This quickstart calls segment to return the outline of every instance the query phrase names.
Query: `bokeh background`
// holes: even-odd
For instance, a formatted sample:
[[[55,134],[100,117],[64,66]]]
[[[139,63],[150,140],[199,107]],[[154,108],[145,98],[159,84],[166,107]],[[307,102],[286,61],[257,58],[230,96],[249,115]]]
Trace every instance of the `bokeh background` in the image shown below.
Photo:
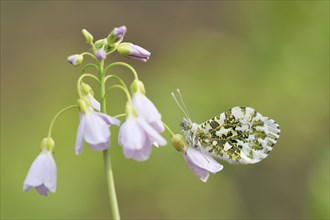
[[[281,127],[281,136],[278,143],[268,158],[256,165],[231,165],[224,162],[225,169],[216,175],[211,175],[207,183],[203,183],[191,172],[180,154],[170,145],[153,150],[150,160],[140,163],[125,159],[121,148],[116,145],[118,128],[111,128],[112,134],[111,154],[121,214],[124,219],[176,219],[180,218],[209,219],[329,219],[329,1],[103,1],[1,1],[1,219],[101,219],[110,218],[102,155],[93,151],[86,145],[82,154],[77,157],[74,153],[75,136],[78,125],[78,115],[76,111],[70,111],[58,119],[53,130],[56,147],[55,159],[58,167],[58,183],[57,192],[45,198],[32,191],[27,193],[22,191],[23,181],[32,162],[38,154],[41,139],[46,136],[50,120],[61,108],[76,103],[76,82],[80,69],[67,64],[67,55],[81,52],[89,49],[82,39],[80,31],[85,28],[91,32],[96,39],[106,37],[113,27],[126,25],[128,29],[125,39],[152,51],[151,59],[146,63],[125,59],[117,55],[112,59],[126,61],[135,67],[147,90],[147,94],[162,113],[164,121],[176,132],[180,131],[179,123],[183,115],[172,99],[170,93],[180,87],[193,121],[200,123],[234,106],[250,106],[277,121]],[[125,96],[119,91],[114,91],[108,100],[109,113],[114,115],[123,112]],[[130,73],[124,69],[118,68],[117,72],[128,84],[132,79]],[[164,137],[170,142],[170,133],[163,133]]]

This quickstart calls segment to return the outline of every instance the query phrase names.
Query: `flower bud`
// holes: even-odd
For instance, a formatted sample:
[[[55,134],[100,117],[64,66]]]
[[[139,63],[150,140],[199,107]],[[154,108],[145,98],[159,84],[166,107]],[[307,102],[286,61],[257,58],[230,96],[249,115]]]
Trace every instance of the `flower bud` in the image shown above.
[[[107,43],[107,38],[103,38],[105,39],[100,39],[98,40],[94,43],[95,47],[99,49],[99,48],[103,48]]]
[[[142,62],[146,62],[148,60],[151,53],[143,48],[139,46],[133,44],[131,43],[125,42],[118,45],[117,51],[122,55],[126,57],[142,61]]]
[[[54,141],[51,137],[47,137],[43,139],[40,146],[40,149],[46,148],[48,151],[53,152],[54,150],[55,143]]]
[[[127,29],[126,30],[126,26],[120,26],[122,27],[117,27],[113,29],[111,33],[108,35],[107,39],[107,43],[112,47],[120,43],[123,39]]]
[[[180,134],[176,134],[172,136],[171,141],[172,145],[175,147],[177,151],[183,151],[184,148],[186,144],[186,141],[184,137]]]
[[[100,60],[101,60],[101,61],[106,59],[106,51],[105,50],[101,48],[102,49],[98,49],[95,53],[96,57]]]
[[[67,58],[68,62],[75,66],[81,64],[83,60],[83,56],[79,54],[74,54],[76,55],[72,55]]]
[[[85,29],[83,29],[82,32],[82,34],[86,43],[91,44],[93,43],[93,38],[92,34],[91,34]]]
[[[138,80],[134,80],[130,87],[133,94],[139,92],[143,93],[144,94],[146,93],[144,85],[142,81]]]

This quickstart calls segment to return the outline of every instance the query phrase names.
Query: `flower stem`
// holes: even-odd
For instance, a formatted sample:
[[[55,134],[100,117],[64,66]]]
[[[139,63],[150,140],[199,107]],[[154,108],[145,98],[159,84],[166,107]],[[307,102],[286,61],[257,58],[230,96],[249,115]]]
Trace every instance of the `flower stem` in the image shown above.
[[[112,215],[113,219],[118,220],[120,219],[120,217],[117,199],[113,175],[110,158],[109,149],[108,149],[104,151],[103,152],[104,164],[106,173],[106,177],[108,186],[108,189],[110,201],[110,206],[112,213]]]
[[[55,115],[51,122],[50,127],[49,125],[48,138],[52,137],[51,136],[52,130],[54,124],[56,120],[61,114],[67,110],[74,108],[76,108],[79,106],[75,105],[71,105],[69,106],[64,108]]]
[[[163,122],[162,122],[164,126],[169,132],[171,135],[172,136],[174,136],[175,135],[173,131],[170,129],[168,125]]]
[[[119,210],[118,205],[113,175],[110,157],[109,149],[107,149],[103,151],[104,166],[105,168],[108,191],[110,202],[110,207],[113,219],[119,220],[120,218]],[[106,113],[106,99],[103,98],[105,94],[105,78],[104,65],[104,61],[100,61],[99,64],[99,73],[100,87],[101,107],[101,112]]]
[[[92,74],[88,73],[86,73],[82,74],[78,79],[77,84],[77,91],[80,99],[81,97],[82,99],[83,95],[81,89],[81,83],[84,77],[89,77],[93,78],[98,82],[100,83],[100,81],[97,77]]]
[[[104,73],[105,72],[106,73],[108,69],[112,68],[110,67],[119,66],[123,66],[127,68],[131,71],[134,76],[135,79],[138,80],[138,76],[136,70],[130,65],[124,62],[116,62],[109,64],[105,69]]]

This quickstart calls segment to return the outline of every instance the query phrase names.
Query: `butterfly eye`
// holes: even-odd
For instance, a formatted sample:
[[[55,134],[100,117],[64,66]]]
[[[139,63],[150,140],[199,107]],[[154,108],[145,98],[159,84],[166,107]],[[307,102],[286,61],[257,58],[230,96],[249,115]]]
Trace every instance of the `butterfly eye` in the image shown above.
[[[192,127],[191,123],[187,120],[188,119],[183,118],[180,124],[180,125],[183,129],[184,130],[186,131],[191,129]]]

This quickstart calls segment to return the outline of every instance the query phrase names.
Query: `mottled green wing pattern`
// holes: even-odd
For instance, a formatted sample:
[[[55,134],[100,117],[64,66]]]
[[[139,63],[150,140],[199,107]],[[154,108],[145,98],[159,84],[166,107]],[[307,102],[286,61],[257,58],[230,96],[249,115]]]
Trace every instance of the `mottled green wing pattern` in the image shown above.
[[[195,133],[197,141],[197,145],[201,147],[205,151],[214,156],[218,157],[231,163],[238,163],[247,164],[256,163],[267,157],[279,137],[280,131],[279,125],[273,120],[263,116],[252,108],[248,107],[235,107],[199,125],[196,129]]]

